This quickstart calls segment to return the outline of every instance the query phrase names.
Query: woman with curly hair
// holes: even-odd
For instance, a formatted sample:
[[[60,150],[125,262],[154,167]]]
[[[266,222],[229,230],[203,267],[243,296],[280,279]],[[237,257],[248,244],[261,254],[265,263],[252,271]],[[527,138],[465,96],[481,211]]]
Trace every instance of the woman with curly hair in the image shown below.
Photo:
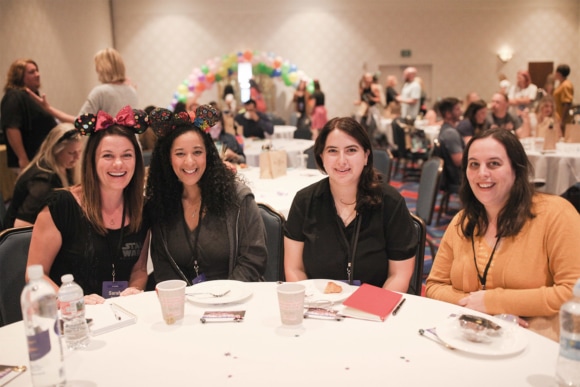
[[[316,140],[314,147],[316,165],[329,177],[303,189],[297,193],[290,210],[285,230],[284,247],[285,252],[284,259],[285,274],[288,281],[298,281],[310,278],[324,278],[366,283],[396,291],[407,292],[414,268],[414,257],[417,244],[416,233],[403,197],[392,187],[381,179],[373,167],[373,156],[370,139],[365,129],[353,118],[333,118],[324,126]]]
[[[151,127],[158,136],[158,141],[153,151],[146,190],[147,202],[146,208],[152,219],[151,254],[156,282],[172,279],[182,279],[190,285],[207,280],[226,279],[245,281],[259,281],[266,268],[267,254],[265,243],[265,231],[257,205],[249,188],[237,180],[235,173],[223,163],[211,138],[207,131],[219,120],[219,113],[209,105],[197,107],[193,123],[187,113],[175,114],[165,109],[157,108],[150,115]]]

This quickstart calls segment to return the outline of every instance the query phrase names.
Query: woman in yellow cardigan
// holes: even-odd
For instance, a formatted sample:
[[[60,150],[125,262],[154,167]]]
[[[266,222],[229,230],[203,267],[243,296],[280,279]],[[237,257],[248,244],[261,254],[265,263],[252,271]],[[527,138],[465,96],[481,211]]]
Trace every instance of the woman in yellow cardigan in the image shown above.
[[[471,140],[465,149],[462,161],[463,182],[459,193],[464,209],[454,217],[443,238],[426,285],[426,297],[453,303],[488,314],[513,314],[521,317],[520,324],[554,340],[558,340],[559,323],[558,314],[560,306],[572,296],[572,289],[580,274],[580,216],[572,205],[558,196],[536,193],[529,181],[531,170],[525,151],[516,136],[507,131],[499,129],[487,131]]]

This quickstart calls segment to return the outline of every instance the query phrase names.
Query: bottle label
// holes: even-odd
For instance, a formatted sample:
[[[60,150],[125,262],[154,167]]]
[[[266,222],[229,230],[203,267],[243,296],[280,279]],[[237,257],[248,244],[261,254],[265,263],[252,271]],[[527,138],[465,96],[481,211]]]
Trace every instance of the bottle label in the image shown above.
[[[84,298],[81,298],[76,300],[65,302],[60,302],[60,306],[61,314],[64,316],[71,316],[76,315],[77,312],[81,312],[84,311]]]
[[[35,361],[40,359],[49,353],[51,349],[51,342],[48,328],[47,330],[38,332],[33,335],[27,336],[28,345],[29,351],[29,355],[30,361]]]
[[[560,355],[566,358],[571,360],[580,361],[580,340],[576,340],[569,338],[562,337],[560,340]]]

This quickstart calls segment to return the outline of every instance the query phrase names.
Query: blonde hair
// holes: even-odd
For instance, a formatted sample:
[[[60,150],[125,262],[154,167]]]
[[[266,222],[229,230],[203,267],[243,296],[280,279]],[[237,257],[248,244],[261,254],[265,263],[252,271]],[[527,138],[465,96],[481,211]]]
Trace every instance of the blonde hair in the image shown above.
[[[126,78],[125,73],[125,64],[119,52],[113,48],[107,48],[100,51],[96,54],[94,59],[99,81],[102,83],[120,83],[125,82]]]
[[[68,169],[62,168],[57,161],[57,157],[66,147],[69,143],[80,141],[80,135],[71,123],[61,123],[52,129],[42,143],[36,155],[22,172],[21,177],[28,170],[34,166],[43,171],[56,174],[61,181],[63,187],[67,187],[78,183],[78,179],[80,167],[80,162],[76,163],[75,167]]]

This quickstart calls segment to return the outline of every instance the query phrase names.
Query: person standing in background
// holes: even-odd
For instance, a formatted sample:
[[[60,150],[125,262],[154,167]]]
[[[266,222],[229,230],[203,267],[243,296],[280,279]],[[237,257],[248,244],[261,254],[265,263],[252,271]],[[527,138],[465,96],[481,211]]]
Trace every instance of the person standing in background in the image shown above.
[[[397,100],[401,105],[401,116],[406,119],[409,118],[414,121],[419,113],[421,96],[421,85],[415,80],[417,73],[417,69],[413,67],[408,67],[404,70],[403,74],[405,81],[401,93],[397,98]]]
[[[399,94],[395,88],[397,85],[397,78],[393,75],[389,75],[388,77],[387,75],[385,97],[386,106],[388,106],[391,102],[395,101],[396,102]]]
[[[138,106],[137,92],[127,79],[125,73],[125,65],[121,55],[118,51],[112,48],[107,48],[97,52],[94,59],[96,71],[101,84],[92,89],[80,110],[79,115],[90,113],[95,115],[99,111],[103,111],[111,115],[115,114],[125,106]],[[43,95],[35,99],[53,116],[62,122],[74,122],[75,117],[51,106],[48,102],[46,96]]]
[[[314,87],[314,91],[310,97],[309,103],[315,105],[311,108],[312,114],[311,126],[312,134],[312,139],[315,141],[320,131],[328,121],[327,112],[325,105],[325,94],[321,90],[319,80],[313,80]]]
[[[509,105],[523,111],[526,108],[531,108],[533,103],[536,99],[538,89],[536,85],[531,82],[531,78],[529,72],[525,70],[521,70],[517,72],[517,83],[511,87],[508,95]]]
[[[557,67],[555,74],[555,79],[560,83],[553,93],[557,115],[561,118],[561,125],[562,133],[565,133],[565,126],[570,120],[569,110],[572,105],[574,96],[574,90],[573,85],[567,78],[570,73],[570,68],[567,64],[562,64]]]
[[[31,59],[18,59],[12,63],[8,71],[3,97],[0,106],[1,127],[7,137],[7,165],[17,174],[28,165],[30,161],[36,154],[42,143],[50,131],[58,124],[53,117],[36,104],[30,93],[39,99],[40,79],[40,74],[37,63]]]
[[[259,86],[258,85],[255,80],[251,79],[249,80],[250,86],[250,99],[254,100],[255,102],[256,110],[261,113],[266,113],[267,111],[267,107],[262,93]]]

